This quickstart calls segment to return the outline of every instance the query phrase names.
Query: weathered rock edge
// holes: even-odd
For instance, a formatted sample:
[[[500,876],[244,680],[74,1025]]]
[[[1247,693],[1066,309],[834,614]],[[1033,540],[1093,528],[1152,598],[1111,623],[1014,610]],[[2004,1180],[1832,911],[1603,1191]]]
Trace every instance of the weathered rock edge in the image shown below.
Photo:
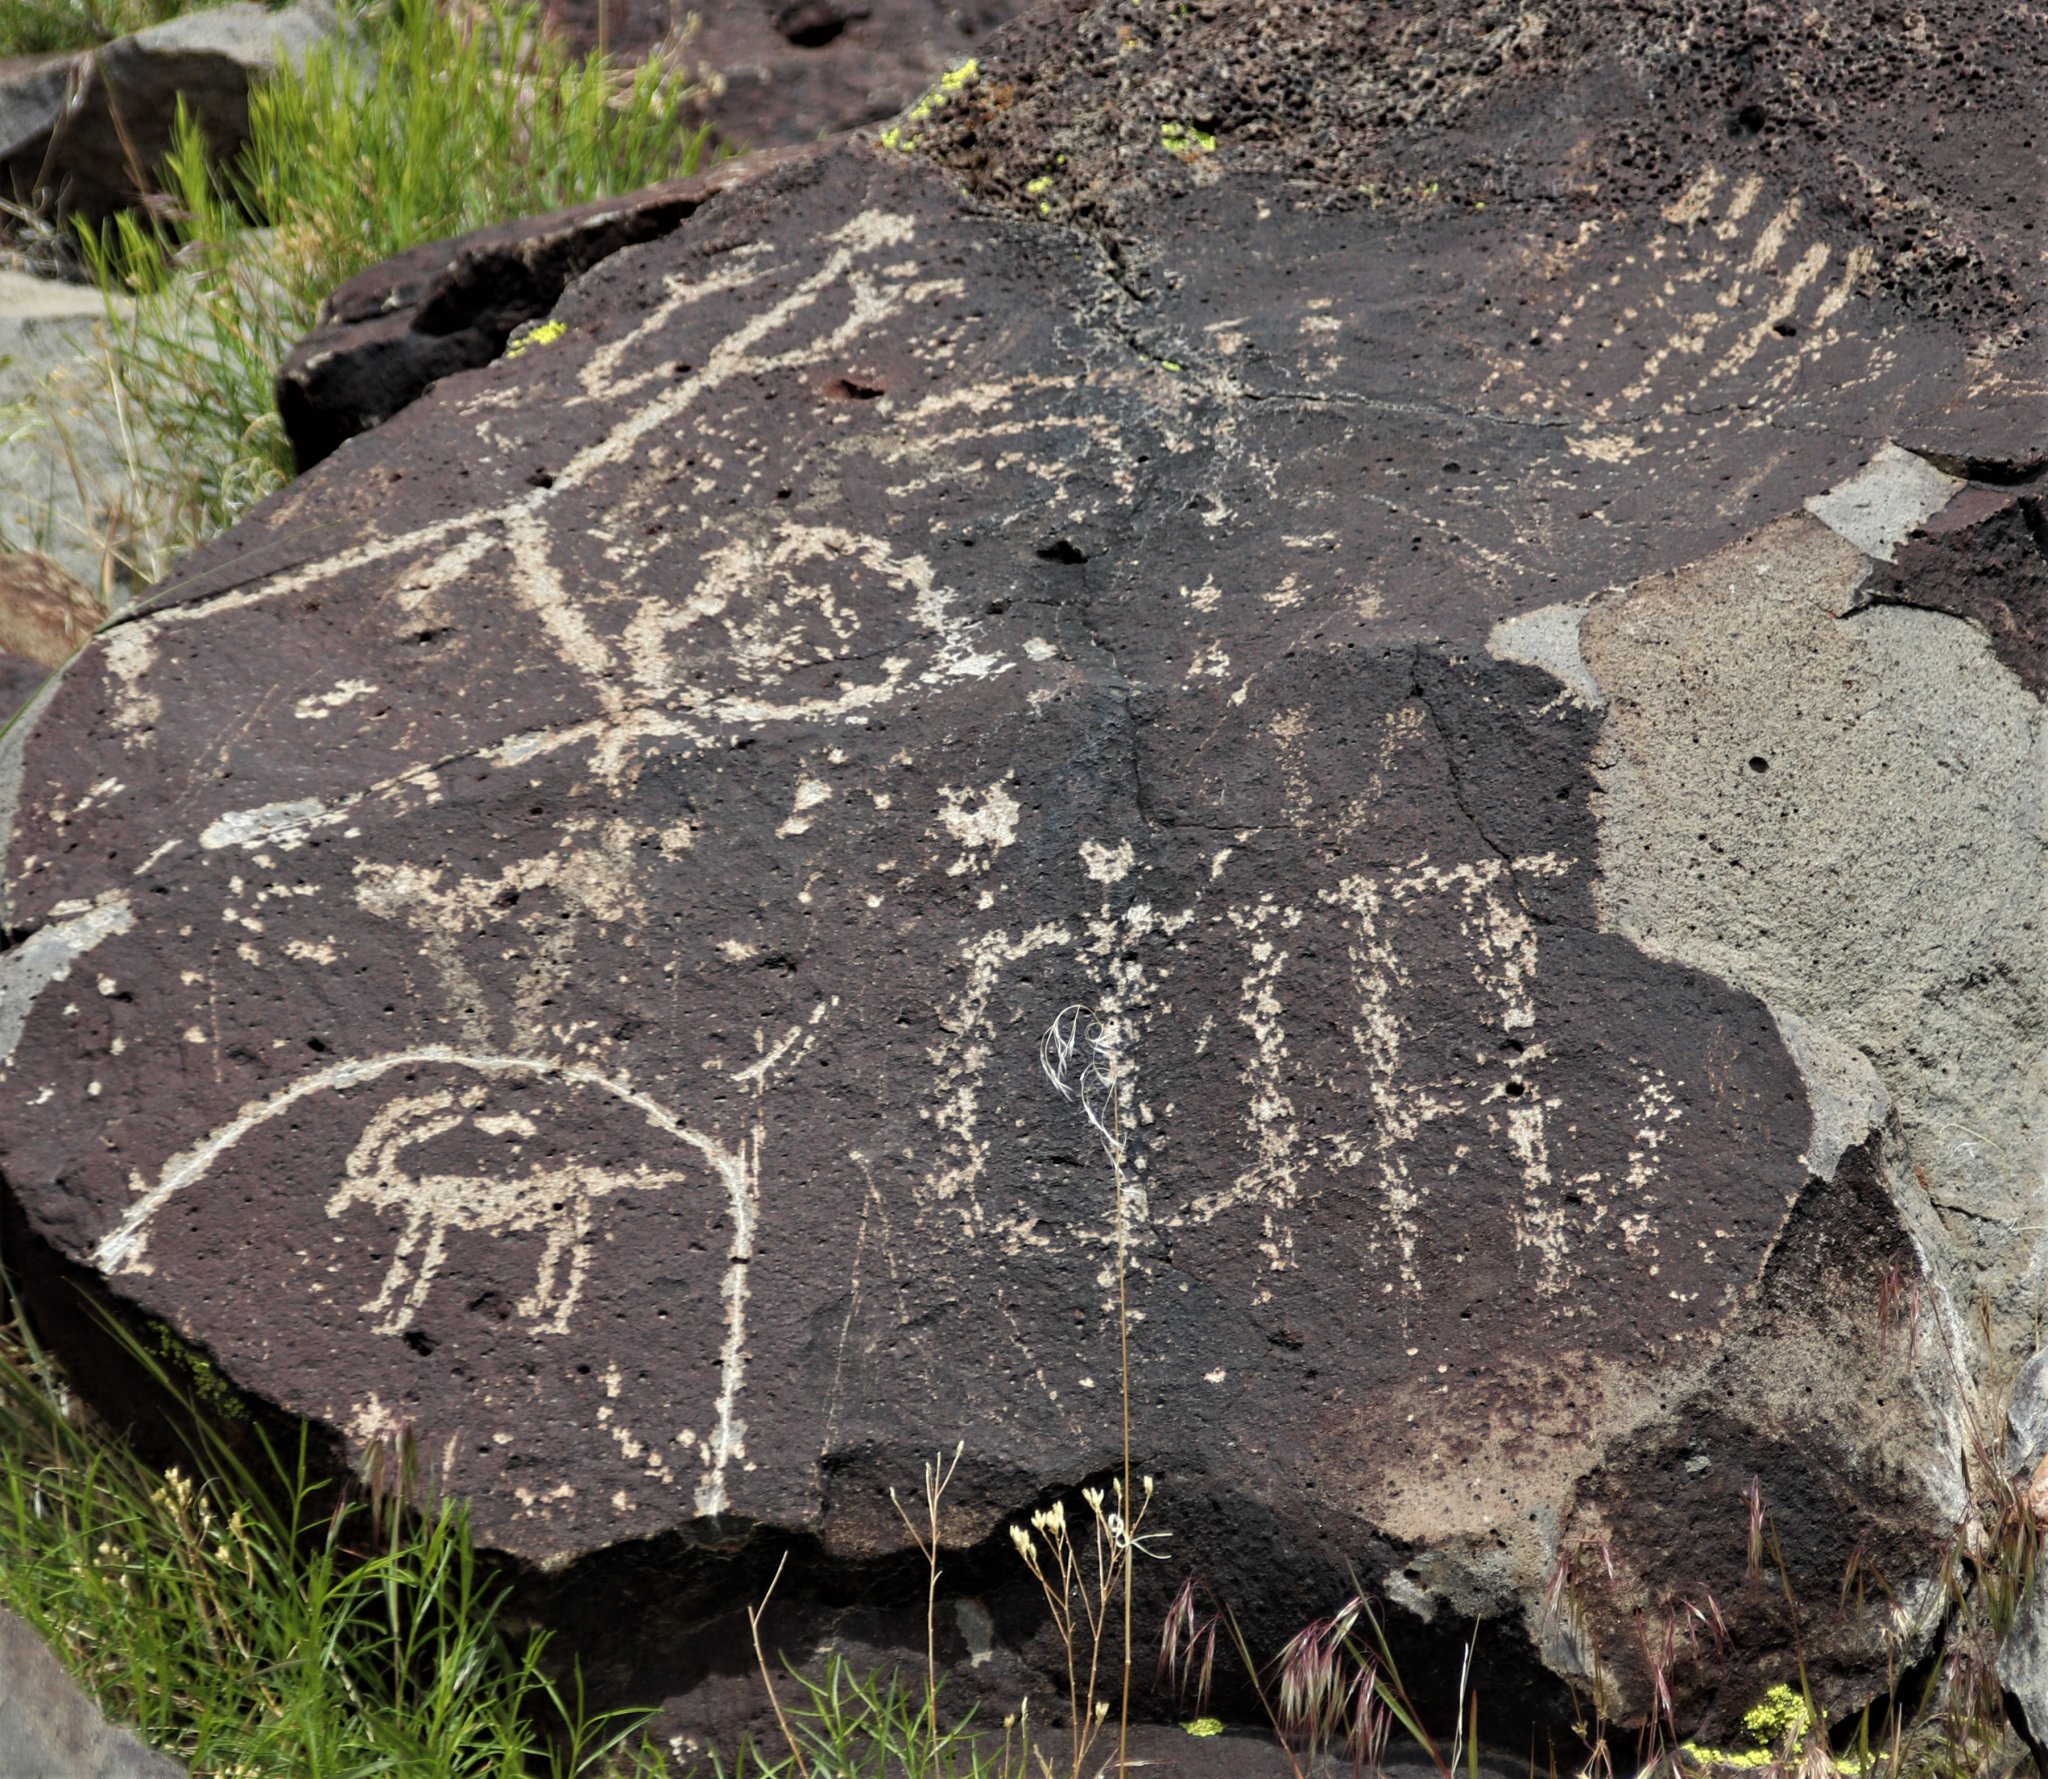
[[[0,1607],[0,1770],[11,1779],[179,1779],[186,1769],[173,1760],[146,1748],[131,1732],[109,1723],[69,1676],[35,1631],[12,1612]]]
[[[569,284],[605,257],[670,232],[715,193],[774,164],[773,150],[745,161],[725,161],[689,178],[416,247],[345,282],[323,302],[315,328],[291,350],[277,376],[278,410],[301,473],[322,461],[349,438],[382,423],[452,372],[477,368],[499,357],[516,327],[546,316]]]

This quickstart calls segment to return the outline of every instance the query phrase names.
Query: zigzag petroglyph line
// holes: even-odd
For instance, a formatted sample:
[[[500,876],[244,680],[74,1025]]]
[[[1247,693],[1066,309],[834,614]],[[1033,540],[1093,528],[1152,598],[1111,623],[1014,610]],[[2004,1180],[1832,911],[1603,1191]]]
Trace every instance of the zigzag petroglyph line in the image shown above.
[[[713,348],[702,367],[683,378],[666,380],[663,393],[633,412],[572,458],[549,487],[533,489],[492,509],[460,514],[389,537],[374,539],[207,600],[167,607],[133,620],[133,626],[153,629],[300,594],[353,571],[447,544],[448,552],[427,571],[429,579],[449,577],[472,564],[483,548],[477,535],[508,543],[520,563],[523,592],[547,622],[563,617],[555,589],[538,573],[534,551],[545,546],[539,523],[546,509],[608,468],[627,461],[647,434],[672,427],[708,394],[738,378],[802,365],[835,355],[872,327],[929,296],[958,289],[958,280],[877,282],[854,274],[863,256],[910,241],[915,230],[910,218],[868,210],[826,239],[836,244],[823,265],[775,302],[768,303]],[[783,352],[758,352],[763,343],[842,283],[851,292],[850,312],[838,326]],[[594,636],[570,636],[571,662],[596,676],[609,654]],[[678,297],[615,347],[628,347],[673,311]],[[730,288],[768,275],[763,265],[721,287]],[[636,377],[620,386],[631,391],[649,379]]]

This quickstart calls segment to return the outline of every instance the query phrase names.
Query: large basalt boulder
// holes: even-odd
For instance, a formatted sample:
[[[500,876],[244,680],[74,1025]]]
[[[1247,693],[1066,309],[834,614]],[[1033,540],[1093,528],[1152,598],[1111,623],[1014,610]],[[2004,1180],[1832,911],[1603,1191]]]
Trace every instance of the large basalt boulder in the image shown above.
[[[743,1596],[792,1550],[778,1630],[882,1650],[924,1619],[891,1489],[964,1439],[948,1513],[945,1635],[966,1680],[1012,1685],[1054,1665],[1004,1522],[1116,1460],[1118,1223],[1129,1240],[1133,1433],[1175,1561],[1144,1567],[1151,1598],[1197,1564],[1257,1638],[1284,1636],[1361,1581],[1386,1600],[1414,1684],[1454,1696],[1474,1621],[1489,1708],[1565,1720],[1568,1684],[1640,1723],[1667,1686],[1679,1724],[1724,1729],[1800,1660],[1828,1709],[1851,1709],[1927,1638],[1992,1375],[2032,1346],[2044,985],[2034,476],[2044,440],[2034,251],[2006,191],[2037,190],[2033,88],[1994,48],[2001,12],[1952,0],[1897,43],[1829,14],[1664,17],[1651,9],[1050,8],[1014,26],[935,115],[775,166],[576,281],[549,342],[453,378],[274,499],[81,656],[7,744],[0,1169],[39,1237],[262,1396],[364,1447],[406,1431],[615,1694],[671,1697],[680,1726],[744,1711]],[[1073,1002],[1115,1019],[1134,1080],[1126,1187],[1038,1066],[1039,1032]],[[1748,1563],[1752,1479],[1786,1583]]]

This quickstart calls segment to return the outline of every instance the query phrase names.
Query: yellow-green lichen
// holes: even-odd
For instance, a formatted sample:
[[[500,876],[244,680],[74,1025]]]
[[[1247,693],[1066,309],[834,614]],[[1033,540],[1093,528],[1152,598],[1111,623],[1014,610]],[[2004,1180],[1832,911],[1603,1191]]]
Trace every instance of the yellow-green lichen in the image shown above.
[[[1163,121],[1160,125],[1160,146],[1166,152],[1182,159],[1215,153],[1217,143],[1213,134],[1177,121]]]
[[[1743,1728],[1751,1744],[1747,1748],[1732,1750],[1714,1748],[1689,1742],[1681,1745],[1681,1753],[1702,1764],[1723,1769],[1756,1769],[1771,1765],[1781,1752],[1788,1752],[1807,1741],[1820,1725],[1808,1700],[1787,1684],[1774,1685],[1743,1717]],[[1853,1773],[1861,1770],[1855,1763],[1834,1760],[1829,1763],[1836,1772]]]
[[[1752,1769],[1771,1765],[1773,1758],[1769,1749],[1736,1751],[1718,1749],[1687,1741],[1680,1746],[1680,1752],[1692,1762],[1719,1769]]]
[[[245,1420],[249,1417],[238,1392],[207,1357],[183,1341],[167,1325],[155,1324],[152,1328],[154,1349],[170,1369],[183,1374],[180,1381],[189,1388],[193,1401],[210,1414],[224,1419]]]
[[[1744,1728],[1757,1743],[1767,1746],[1779,1745],[1789,1737],[1805,1735],[1814,1725],[1814,1714],[1809,1703],[1789,1686],[1782,1683],[1771,1688],[1762,1701],[1744,1715]]]
[[[1026,194],[1033,197],[1041,197],[1054,187],[1054,178],[1050,174],[1039,176],[1028,182],[1024,188]]]
[[[552,319],[540,323],[513,337],[504,355],[508,359],[516,359],[532,348],[547,346],[562,338],[568,331],[564,323]]]
[[[937,85],[925,93],[904,115],[903,124],[883,131],[878,139],[884,148],[910,154],[919,147],[921,138],[907,128],[927,121],[945,105],[949,97],[956,95],[978,80],[980,73],[978,58],[971,58],[942,74]]]
[[[1182,1724],[1184,1731],[1191,1736],[1202,1738],[1209,1738],[1219,1736],[1224,1733],[1225,1726],[1222,1720],[1214,1717],[1199,1717]]]

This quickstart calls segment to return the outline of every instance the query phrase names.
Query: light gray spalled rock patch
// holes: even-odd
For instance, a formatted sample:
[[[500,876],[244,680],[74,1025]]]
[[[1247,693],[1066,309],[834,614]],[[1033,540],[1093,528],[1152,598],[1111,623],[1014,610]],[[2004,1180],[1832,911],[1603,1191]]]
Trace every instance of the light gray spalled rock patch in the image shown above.
[[[2007,1410],[2007,1438],[2006,1463],[2009,1473],[2032,1467],[2048,1452],[2048,1348],[2036,1353],[2022,1366],[2014,1382]]]
[[[1488,649],[1496,658],[1534,666],[1553,674],[1578,701],[1592,709],[1604,706],[1605,698],[1581,651],[1579,631],[1588,603],[1579,601],[1543,607],[1496,623],[1488,638]]]
[[[1870,1062],[1793,1012],[1773,1010],[1780,1032],[1803,1076],[1810,1102],[1813,1123],[1810,1144],[1802,1159],[1817,1179],[1832,1179],[1844,1153],[1881,1128],[1890,1109],[1890,1099]]]
[[[0,1772],[7,1779],[179,1779],[185,1769],[169,1758],[148,1748],[131,1733],[109,1723],[65,1671],[53,1653],[28,1624],[0,1608]]]
[[[1888,443],[1855,475],[1828,492],[1807,499],[1806,509],[1866,554],[1889,562],[1897,545],[1948,503],[1964,484],[1913,453]]]
[[[1975,627],[1940,614],[1888,605],[1850,612],[1868,563],[1864,552],[1814,518],[1791,517],[1697,564],[1594,602],[1580,631],[1588,665],[1611,699],[1594,766],[1603,786],[1599,901],[1604,920],[1657,956],[1688,962],[1755,992],[1775,1009],[1796,1055],[1804,1032],[1869,1061],[1899,1116],[1910,1165],[1929,1186],[1958,1303],[1989,1296],[1997,1344],[2024,1351],[2041,1270],[2037,1182],[2042,1177],[2043,931],[2042,710]],[[1829,1071],[1801,1059],[1816,1092],[1816,1151],[1846,1135],[1826,1109]]]
[[[126,894],[112,891],[91,906],[35,931],[12,950],[0,955],[0,1064],[11,1059],[29,1009],[38,994],[51,983],[68,979],[73,961],[112,935],[129,931],[135,922]]]
[[[2037,1744],[2048,1743],[2048,1606],[2038,1574],[2025,1597],[1998,1658],[1998,1676],[2012,1704],[2016,1705],[2030,1739]]]

